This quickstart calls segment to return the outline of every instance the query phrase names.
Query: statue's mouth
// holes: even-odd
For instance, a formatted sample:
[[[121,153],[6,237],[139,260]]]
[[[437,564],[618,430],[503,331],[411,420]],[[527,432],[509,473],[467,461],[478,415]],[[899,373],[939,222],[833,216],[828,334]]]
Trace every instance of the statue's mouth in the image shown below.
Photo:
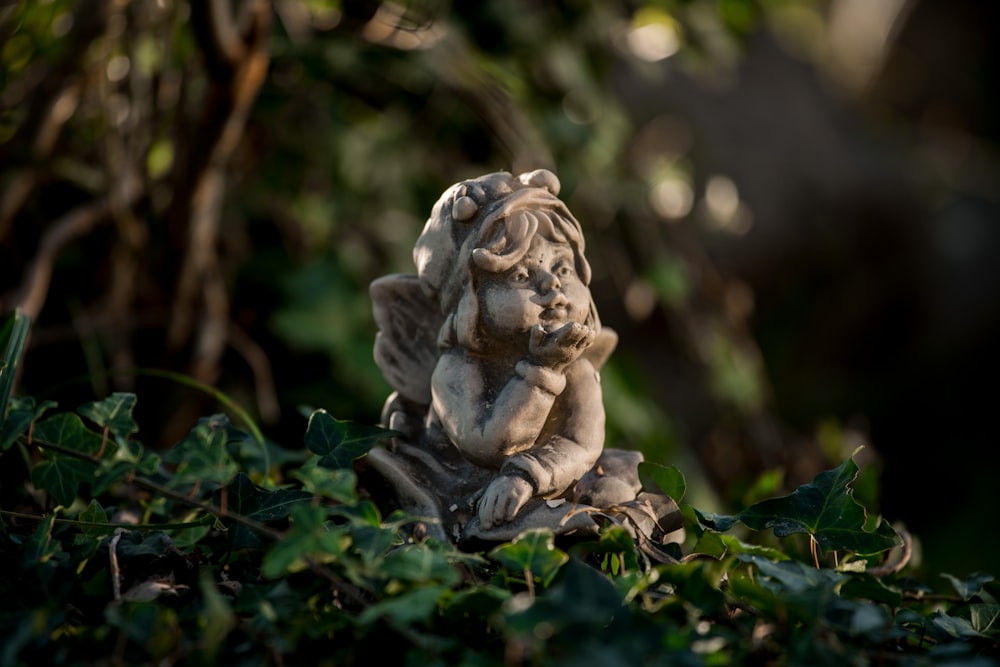
[[[540,314],[539,318],[549,334],[559,325],[567,321],[568,317],[568,313],[567,308],[557,307],[545,308]]]

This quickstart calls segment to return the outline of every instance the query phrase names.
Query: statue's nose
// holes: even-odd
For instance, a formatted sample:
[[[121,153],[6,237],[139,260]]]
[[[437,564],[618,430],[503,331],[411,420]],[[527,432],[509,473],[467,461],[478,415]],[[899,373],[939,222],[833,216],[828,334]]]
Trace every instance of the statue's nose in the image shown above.
[[[558,278],[554,273],[546,272],[540,277],[539,284],[539,292],[544,295],[561,290],[561,284]]]

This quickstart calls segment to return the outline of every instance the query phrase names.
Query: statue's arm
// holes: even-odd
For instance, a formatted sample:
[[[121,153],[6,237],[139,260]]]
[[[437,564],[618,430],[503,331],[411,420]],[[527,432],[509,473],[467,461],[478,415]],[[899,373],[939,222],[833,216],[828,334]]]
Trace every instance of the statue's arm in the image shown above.
[[[502,474],[523,476],[533,483],[535,496],[553,496],[562,493],[591,469],[604,449],[605,417],[599,378],[592,365],[587,360],[578,360],[567,371],[568,380],[565,392],[554,408],[552,434],[528,449],[510,456],[501,467]]]
[[[518,363],[513,374],[492,402],[487,401],[481,362],[456,351],[447,351],[440,357],[432,378],[432,403],[447,434],[469,460],[485,467],[498,468],[509,456],[532,446],[542,431],[557,395],[562,393],[566,385],[565,373],[524,361]]]

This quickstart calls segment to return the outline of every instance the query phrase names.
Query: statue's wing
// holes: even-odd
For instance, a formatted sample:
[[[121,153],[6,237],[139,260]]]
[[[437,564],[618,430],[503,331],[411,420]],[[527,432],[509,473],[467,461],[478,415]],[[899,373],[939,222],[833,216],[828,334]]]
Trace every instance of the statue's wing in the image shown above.
[[[438,335],[444,320],[436,303],[425,295],[416,275],[393,274],[377,279],[370,285],[370,294],[373,304],[374,319],[379,329],[374,346],[374,359],[387,381],[402,397],[418,405],[429,405],[431,398],[431,377],[439,356],[437,344]]]
[[[617,345],[618,339],[617,333],[612,329],[603,326],[598,332],[593,343],[584,351],[583,356],[589,360],[596,370],[600,370],[612,353]]]

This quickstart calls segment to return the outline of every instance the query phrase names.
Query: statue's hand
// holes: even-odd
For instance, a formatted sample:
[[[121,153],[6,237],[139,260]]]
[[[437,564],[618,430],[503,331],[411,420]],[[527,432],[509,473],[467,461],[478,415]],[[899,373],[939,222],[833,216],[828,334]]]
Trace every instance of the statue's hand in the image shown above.
[[[531,361],[541,366],[547,367],[557,371],[561,371],[578,358],[593,343],[595,336],[594,330],[582,324],[571,322],[550,333],[546,332],[540,325],[535,325],[532,329],[529,342],[529,357]]]
[[[480,522],[483,529],[490,530],[494,525],[513,520],[517,513],[532,496],[534,491],[531,483],[522,477],[516,476],[501,475],[494,479],[487,488],[480,500],[478,513]]]

